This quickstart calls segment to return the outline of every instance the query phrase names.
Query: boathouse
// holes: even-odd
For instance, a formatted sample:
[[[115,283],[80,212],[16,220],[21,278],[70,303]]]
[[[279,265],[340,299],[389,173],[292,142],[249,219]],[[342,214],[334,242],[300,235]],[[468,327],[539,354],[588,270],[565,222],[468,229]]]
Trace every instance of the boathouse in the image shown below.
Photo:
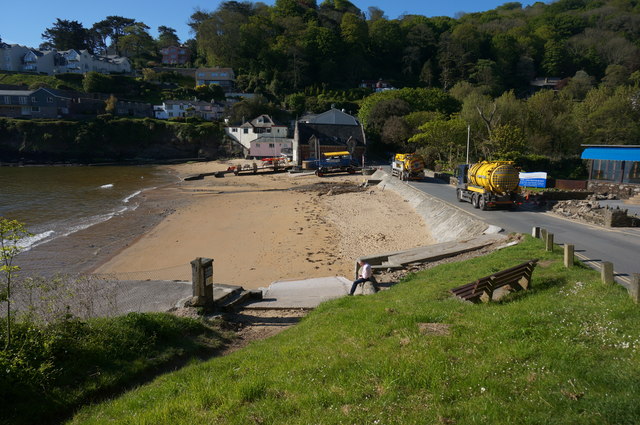
[[[621,200],[640,195],[640,145],[582,145],[584,149],[581,158],[589,161],[589,168],[588,189],[595,192],[614,194]]]

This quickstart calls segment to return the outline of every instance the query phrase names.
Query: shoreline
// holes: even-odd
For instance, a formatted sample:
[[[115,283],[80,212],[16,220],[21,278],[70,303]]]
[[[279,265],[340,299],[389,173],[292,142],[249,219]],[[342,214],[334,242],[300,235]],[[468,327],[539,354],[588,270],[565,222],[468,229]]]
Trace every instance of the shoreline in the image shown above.
[[[250,289],[265,287],[275,281],[330,276],[352,277],[354,258],[373,253],[408,248],[433,243],[422,219],[397,194],[375,188],[358,188],[364,176],[335,175],[319,178],[313,175],[295,175],[283,174],[226,176],[222,178],[207,177],[203,180],[185,181],[184,177],[208,172],[225,170],[241,160],[189,163],[159,166],[180,180],[142,193],[139,208],[68,236],[46,243],[22,254],[17,258],[26,271],[50,275],[59,270],[67,274],[86,273],[106,274],[121,280],[191,280],[190,261],[198,257],[214,258],[214,282],[238,285]]]

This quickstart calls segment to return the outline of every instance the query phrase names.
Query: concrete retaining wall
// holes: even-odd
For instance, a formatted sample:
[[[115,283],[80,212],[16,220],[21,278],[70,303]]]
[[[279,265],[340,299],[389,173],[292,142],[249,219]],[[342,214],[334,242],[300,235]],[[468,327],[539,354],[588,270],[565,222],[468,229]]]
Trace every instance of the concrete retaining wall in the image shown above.
[[[384,171],[378,170],[370,178],[381,180],[380,185],[384,185],[385,189],[390,189],[397,193],[407,201],[424,220],[434,240],[439,243],[472,237],[487,233],[498,233],[501,229],[486,223],[454,205],[444,202],[392,177]]]

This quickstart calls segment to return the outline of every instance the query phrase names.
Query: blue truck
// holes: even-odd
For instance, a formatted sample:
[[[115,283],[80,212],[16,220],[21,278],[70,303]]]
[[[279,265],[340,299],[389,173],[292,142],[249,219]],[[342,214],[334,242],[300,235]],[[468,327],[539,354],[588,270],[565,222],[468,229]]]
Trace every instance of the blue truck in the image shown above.
[[[328,173],[345,172],[353,175],[356,171],[356,166],[349,151],[340,151],[338,152],[333,152],[323,153],[321,158],[318,161],[318,165],[315,174],[320,177]]]

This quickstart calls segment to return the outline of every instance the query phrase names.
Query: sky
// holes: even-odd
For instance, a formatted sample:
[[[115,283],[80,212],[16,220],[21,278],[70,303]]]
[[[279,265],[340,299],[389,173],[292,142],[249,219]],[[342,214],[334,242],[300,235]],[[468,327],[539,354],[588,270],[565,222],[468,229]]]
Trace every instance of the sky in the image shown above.
[[[59,0],[3,0],[0,10],[0,37],[4,43],[25,45],[29,47],[38,47],[43,41],[40,35],[58,19],[78,21],[87,28],[111,15],[121,16],[143,22],[151,28],[150,32],[153,37],[157,37],[157,27],[162,25],[174,28],[181,42],[193,37],[187,23],[194,10],[215,11],[222,1],[188,0]],[[469,13],[490,10],[509,1],[507,0],[457,0],[441,1],[427,0],[351,0],[352,3],[365,12],[372,6],[380,8],[389,19],[394,19],[403,14],[415,14],[427,16],[448,16],[453,17],[460,12]],[[275,0],[266,0],[262,2],[272,6]],[[535,1],[521,1],[524,7]],[[321,4],[323,0],[317,0],[317,4]]]

